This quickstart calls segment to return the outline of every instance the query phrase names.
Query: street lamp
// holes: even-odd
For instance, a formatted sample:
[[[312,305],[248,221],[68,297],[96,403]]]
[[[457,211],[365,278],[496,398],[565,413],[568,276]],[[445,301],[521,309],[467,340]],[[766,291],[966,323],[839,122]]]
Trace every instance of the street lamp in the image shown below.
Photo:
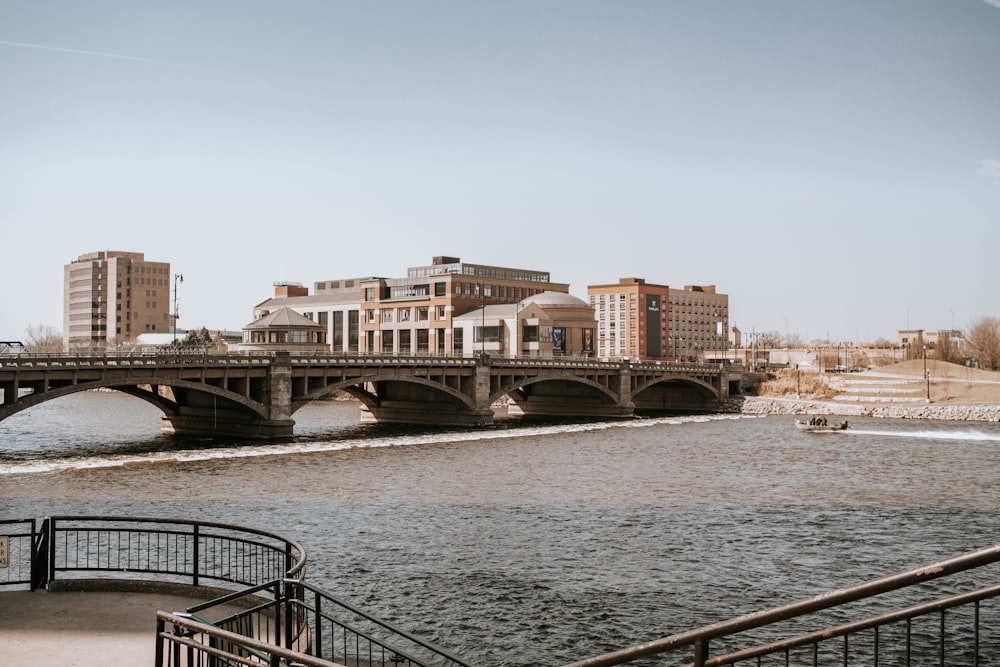
[[[174,342],[176,342],[176,325],[178,317],[178,291],[177,289],[178,283],[183,283],[183,274],[178,274],[174,273],[174,303],[172,323],[172,337]]]

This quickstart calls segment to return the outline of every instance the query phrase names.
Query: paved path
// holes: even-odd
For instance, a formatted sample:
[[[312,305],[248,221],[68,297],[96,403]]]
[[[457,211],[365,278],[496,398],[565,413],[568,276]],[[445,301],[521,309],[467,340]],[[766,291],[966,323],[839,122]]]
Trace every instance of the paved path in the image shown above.
[[[156,611],[181,611],[198,602],[192,598],[144,593],[96,592],[39,592],[17,591],[0,593],[0,665],[5,667],[52,666],[107,667],[113,665],[154,665],[155,652]]]

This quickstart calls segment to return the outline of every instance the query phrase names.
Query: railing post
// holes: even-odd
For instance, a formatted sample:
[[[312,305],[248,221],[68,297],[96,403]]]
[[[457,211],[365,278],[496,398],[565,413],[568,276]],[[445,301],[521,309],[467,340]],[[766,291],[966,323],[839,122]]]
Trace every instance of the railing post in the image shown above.
[[[697,639],[694,644],[694,656],[693,667],[703,667],[708,658],[709,648],[707,639]]]
[[[36,531],[36,522],[33,518],[30,522],[31,528],[31,567],[29,588],[33,591],[46,585],[48,572],[48,556],[49,552],[48,547],[49,543],[48,536],[48,519],[43,520],[41,531]]]
[[[194,586],[199,586],[200,566],[200,535],[199,524],[195,523],[193,527],[193,574],[192,572]]]
[[[56,525],[56,521],[55,517],[49,517],[46,521],[49,527],[47,539],[48,541],[48,558],[46,584],[51,583],[55,578],[55,551],[56,547],[55,543]]]
[[[165,621],[158,616],[156,624],[156,638],[154,663],[155,667],[162,667],[164,663],[163,660],[163,647],[165,640],[161,637],[165,629]]]

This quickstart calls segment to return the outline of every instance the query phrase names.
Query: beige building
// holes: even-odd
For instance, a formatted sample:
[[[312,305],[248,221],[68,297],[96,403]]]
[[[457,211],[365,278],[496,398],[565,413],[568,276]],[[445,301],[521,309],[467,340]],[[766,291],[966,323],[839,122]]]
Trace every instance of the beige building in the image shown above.
[[[653,361],[668,360],[675,357],[671,352],[669,344],[672,324],[668,317],[668,308],[670,289],[667,285],[650,284],[640,278],[620,278],[618,284],[596,285],[588,286],[588,295],[598,323],[596,342],[596,353],[599,358],[618,359],[624,358]]]
[[[144,333],[168,333],[171,329],[170,301],[171,293],[170,263],[146,261],[142,252],[98,251],[82,255],[64,267],[64,293],[63,338],[66,349],[101,347],[133,340]]]
[[[718,293],[714,285],[703,286],[688,285],[681,289],[669,289],[669,323],[671,356],[682,360],[701,361],[720,359],[727,355],[731,358],[732,352],[729,348],[729,312],[728,295]]]
[[[372,278],[362,282],[360,303],[361,311],[361,352],[386,354],[463,356],[475,349],[475,340],[466,340],[466,328],[454,326],[454,318],[473,309],[503,304],[514,304],[546,291],[568,293],[568,284],[553,283],[548,272],[465,263],[458,258],[438,256],[428,265],[408,268],[407,277],[395,279]]]
[[[464,357],[484,351],[493,356],[546,358],[572,356],[591,356],[595,354],[596,324],[594,309],[585,301],[564,292],[547,291],[527,298],[516,304],[504,304],[475,308],[453,318],[453,327],[462,340],[472,341],[472,346],[466,346],[463,351]]]
[[[314,293],[310,294],[308,288],[296,283],[281,282],[274,285],[275,293],[273,297],[266,300],[254,307],[254,320],[258,320],[281,308],[288,308],[298,313],[314,324],[320,325],[325,331],[326,348],[333,353],[356,354],[359,350],[360,284],[372,278],[350,278],[314,282]],[[238,349],[248,349],[249,341],[243,340]]]
[[[372,277],[328,280],[314,283],[314,294],[299,284],[281,283],[275,284],[275,295],[254,307],[255,322],[284,306],[325,327],[327,348],[336,353],[467,356],[478,350],[475,339],[475,330],[454,323],[454,318],[471,310],[503,305],[514,306],[523,300],[547,292],[568,293],[568,284],[552,283],[547,272],[464,263],[459,258],[434,257],[430,265],[409,268],[405,278]],[[246,340],[238,347],[245,349],[253,344]]]
[[[265,351],[308,351],[327,350],[326,337],[326,328],[306,317],[287,307],[281,307],[244,326],[243,339],[239,349]]]

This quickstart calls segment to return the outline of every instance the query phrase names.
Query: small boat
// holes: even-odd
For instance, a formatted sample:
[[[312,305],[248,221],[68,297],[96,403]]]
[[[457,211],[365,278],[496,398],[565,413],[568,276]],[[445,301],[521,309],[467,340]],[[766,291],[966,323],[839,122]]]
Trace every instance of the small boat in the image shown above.
[[[848,427],[848,422],[845,420],[839,423],[829,424],[814,424],[797,420],[796,425],[799,430],[803,432],[828,433],[846,430]]]

